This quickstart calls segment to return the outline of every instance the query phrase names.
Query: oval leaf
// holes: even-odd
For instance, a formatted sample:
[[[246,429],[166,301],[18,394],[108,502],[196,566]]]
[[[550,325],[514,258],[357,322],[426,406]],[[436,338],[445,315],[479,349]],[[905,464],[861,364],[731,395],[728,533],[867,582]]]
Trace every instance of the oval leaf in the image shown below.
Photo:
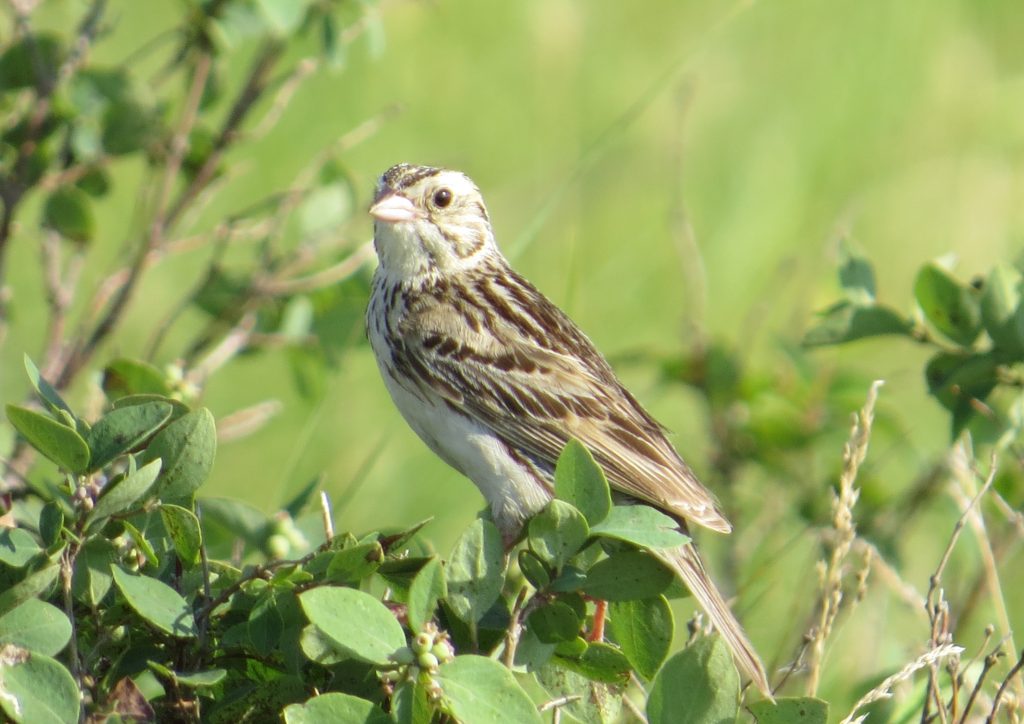
[[[433,558],[425,564],[415,576],[409,590],[407,610],[410,629],[414,632],[422,631],[425,625],[432,619],[438,601],[447,595],[447,585],[443,566],[438,558]]]
[[[478,622],[500,595],[504,580],[504,552],[501,536],[494,524],[478,518],[459,538],[450,557],[446,574],[448,585],[447,601],[456,615],[466,623]]]
[[[9,404],[6,408],[8,419],[23,437],[36,449],[63,469],[78,473],[83,472],[87,469],[90,455],[89,448],[84,439],[73,429],[33,410]]]
[[[55,500],[51,500],[44,505],[40,511],[38,531],[44,546],[49,547],[54,546],[60,538],[64,523],[64,513],[60,504]]]
[[[575,640],[580,633],[581,621],[571,606],[559,601],[553,601],[532,611],[527,620],[527,625],[542,643],[553,644]]]
[[[172,409],[171,403],[157,401],[133,406],[115,409],[106,414],[92,426],[87,437],[87,441],[91,452],[90,468],[95,470],[101,468],[125,452],[134,448],[143,442],[171,417]]]
[[[0,617],[0,648],[11,643],[32,652],[54,657],[66,646],[72,634],[71,625],[67,617],[61,610],[50,604],[33,597]]]
[[[53,411],[63,410],[69,414],[73,414],[70,408],[60,395],[44,377],[29,356],[26,354],[23,359],[24,367],[32,385],[39,398]]]
[[[393,724],[391,718],[377,706],[368,700],[339,692],[332,692],[311,698],[303,704],[291,704],[284,708],[284,719],[287,724],[323,724],[327,722],[350,722],[362,724]]]
[[[612,506],[609,486],[603,472],[594,460],[589,450],[578,440],[572,439],[567,444],[560,455],[556,465],[554,484],[556,497],[571,504],[582,513],[591,526],[598,524],[607,516]]]
[[[162,463],[161,459],[157,459],[131,472],[124,478],[116,480],[104,488],[89,516],[89,522],[100,521],[112,515],[119,514],[129,510],[138,501],[143,498],[154,484],[161,469]]]
[[[28,531],[20,528],[10,528],[2,527],[0,531],[0,563],[15,568],[20,568],[25,566],[38,554],[42,551],[35,539]]]
[[[187,568],[191,568],[199,563],[202,540],[200,525],[197,516],[189,510],[180,506],[169,504],[161,504],[160,510],[164,525],[172,541],[179,558]]]
[[[69,240],[80,243],[90,242],[94,236],[96,223],[89,196],[83,191],[73,186],[64,186],[54,191],[46,200],[43,211],[43,225],[55,231]]]
[[[542,721],[531,699],[520,686],[511,671],[494,660],[482,656],[462,655],[439,667],[436,678],[443,690],[442,700],[444,706],[457,720],[467,722],[534,722],[538,724]]]
[[[669,652],[674,632],[674,621],[670,605],[663,595],[652,598],[609,603],[609,630],[636,672],[641,676],[649,680],[656,674]]]
[[[91,606],[96,606],[104,599],[112,584],[111,566],[118,560],[117,549],[104,537],[94,537],[87,541],[76,558],[72,582],[72,591],[75,597]]]
[[[333,642],[359,659],[376,665],[388,665],[390,655],[405,644],[405,637],[402,628],[390,610],[369,594],[351,588],[320,587],[304,592],[299,596],[302,607],[308,619]]]
[[[806,332],[801,344],[809,347],[835,345],[860,339],[885,335],[909,335],[913,328],[912,323],[895,311],[880,305],[860,306],[844,300],[822,313],[814,326]]]
[[[159,458],[163,460],[163,468],[157,482],[157,496],[164,500],[179,500],[191,497],[206,479],[212,468],[216,452],[216,428],[213,416],[207,408],[201,408],[185,415],[168,425],[153,438],[142,457],[147,462]]]
[[[523,549],[519,551],[517,558],[520,569],[523,574],[529,583],[539,590],[546,588],[551,582],[551,575],[545,563],[535,554],[528,550]]]
[[[637,504],[631,505],[615,506],[603,521],[591,529],[591,535],[622,540],[645,548],[673,548],[687,543],[690,539],[679,531],[679,524],[671,517],[647,505]]]
[[[749,705],[750,712],[754,715],[758,724],[827,724],[829,707],[827,702],[813,697],[792,697],[790,698],[780,698],[773,702],[766,700],[757,701]]]
[[[556,570],[560,570],[570,558],[576,554],[586,541],[590,533],[586,519],[580,511],[565,501],[552,499],[548,505],[530,520],[528,526],[530,550]]]
[[[608,601],[618,601],[650,598],[661,594],[668,589],[674,579],[674,574],[652,556],[638,551],[628,551],[614,554],[592,566],[587,573],[583,591],[596,598]]]
[[[112,362],[104,368],[102,386],[109,399],[114,400],[131,395],[150,394],[166,396],[171,392],[164,375],[156,368],[146,363],[126,358],[122,358]]]
[[[999,264],[994,268],[986,281],[981,301],[981,313],[983,323],[988,334],[996,346],[1018,357],[1024,352],[1024,308],[1021,304],[1021,286],[1024,281],[1019,271],[1005,264]]]
[[[384,559],[384,554],[381,544],[375,540],[369,542],[358,544],[337,552],[332,558],[327,568],[325,580],[333,583],[356,584],[370,575],[379,568]]]
[[[728,649],[719,635],[701,639],[669,659],[654,679],[647,702],[646,711],[649,724],[731,724],[737,720],[739,695],[739,677]]]
[[[981,329],[981,316],[979,302],[976,291],[963,285],[944,269],[932,262],[921,269],[915,281],[914,294],[919,306],[926,317],[939,332],[960,345],[967,346],[973,343]]]
[[[618,649],[604,642],[590,642],[578,657],[569,658],[561,653],[557,659],[559,664],[593,681],[611,684],[625,685],[628,681],[631,668],[628,658]]]
[[[0,647],[0,707],[12,721],[33,724],[42,722],[76,724],[79,720],[80,695],[77,685],[65,667],[50,657],[7,644]]]
[[[0,594],[0,615],[5,614],[31,599],[35,598],[49,589],[57,577],[61,567],[55,563],[51,562],[39,570],[32,573],[18,583],[3,590]]]
[[[118,566],[112,566],[112,573],[114,582],[132,608],[144,619],[160,630],[177,637],[194,637],[197,633],[195,621],[192,611],[185,599],[169,586],[154,578],[130,574]]]

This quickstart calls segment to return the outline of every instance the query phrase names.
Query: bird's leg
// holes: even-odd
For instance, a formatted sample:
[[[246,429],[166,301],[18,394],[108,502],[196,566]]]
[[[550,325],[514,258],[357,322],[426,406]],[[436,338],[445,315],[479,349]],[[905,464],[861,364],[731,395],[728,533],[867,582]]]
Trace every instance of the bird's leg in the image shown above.
[[[592,642],[601,642],[604,638],[604,632],[607,608],[607,604],[606,600],[594,599],[595,607],[592,628],[586,639]]]

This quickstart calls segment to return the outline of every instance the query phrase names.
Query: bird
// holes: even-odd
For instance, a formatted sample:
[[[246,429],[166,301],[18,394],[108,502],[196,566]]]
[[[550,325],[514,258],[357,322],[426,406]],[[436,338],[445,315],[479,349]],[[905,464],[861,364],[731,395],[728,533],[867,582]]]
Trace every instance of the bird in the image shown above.
[[[569,317],[512,267],[499,249],[481,192],[467,174],[451,169],[400,163],[381,174],[369,212],[374,224],[374,247],[378,259],[366,315],[367,335],[387,390],[407,423],[436,455],[478,486],[507,545],[515,542],[526,521],[552,500],[555,463],[569,439],[576,438],[592,453],[619,499],[650,505],[673,517],[684,534],[694,525],[727,534],[732,528],[716,499],[674,449],[665,430],[621,383],[609,363]],[[704,567],[697,548],[692,543],[654,552],[683,581],[731,650],[738,667],[765,697],[772,697],[762,660]]]

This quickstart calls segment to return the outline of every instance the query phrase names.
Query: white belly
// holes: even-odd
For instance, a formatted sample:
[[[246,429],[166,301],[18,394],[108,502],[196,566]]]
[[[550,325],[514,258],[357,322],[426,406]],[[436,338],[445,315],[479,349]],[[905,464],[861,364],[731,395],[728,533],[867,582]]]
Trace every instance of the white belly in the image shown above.
[[[416,394],[395,381],[386,369],[390,357],[390,350],[382,335],[370,324],[369,336],[386,386],[395,404],[409,425],[430,448],[447,463],[472,480],[487,500],[497,525],[507,538],[515,535],[525,520],[544,506],[551,499],[550,485],[539,482],[536,474],[524,468],[508,451],[503,442],[482,424],[448,407],[438,394],[416,388]]]

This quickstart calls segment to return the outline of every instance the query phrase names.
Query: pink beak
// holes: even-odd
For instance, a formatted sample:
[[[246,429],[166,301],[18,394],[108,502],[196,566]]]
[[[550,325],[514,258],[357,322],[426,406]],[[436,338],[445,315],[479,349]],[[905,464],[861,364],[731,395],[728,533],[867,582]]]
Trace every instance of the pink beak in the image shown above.
[[[410,222],[423,216],[415,207],[411,201],[405,197],[397,194],[390,194],[374,203],[369,210],[370,215],[377,220],[393,223],[404,222]]]

